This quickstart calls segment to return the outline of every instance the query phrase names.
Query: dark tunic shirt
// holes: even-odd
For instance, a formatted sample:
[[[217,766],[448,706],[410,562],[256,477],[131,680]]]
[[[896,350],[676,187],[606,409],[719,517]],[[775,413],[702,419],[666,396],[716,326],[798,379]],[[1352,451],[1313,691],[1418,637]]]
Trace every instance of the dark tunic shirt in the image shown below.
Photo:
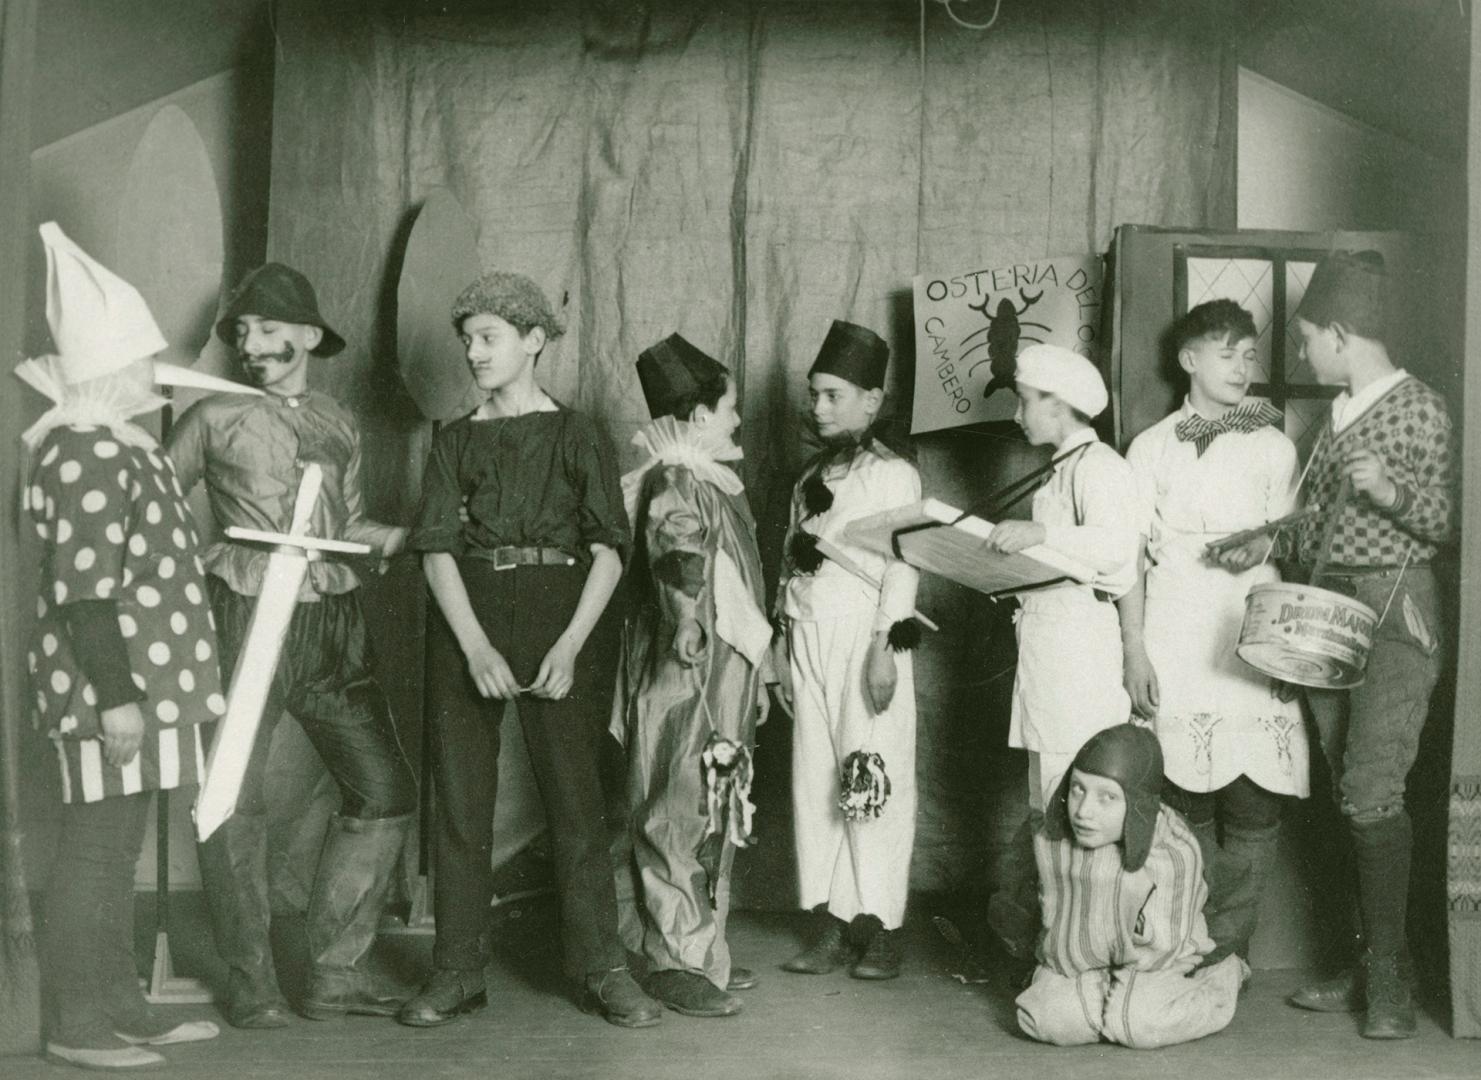
[[[424,475],[422,499],[407,546],[420,552],[445,552],[458,556],[502,546],[542,546],[563,550],[588,567],[591,544],[607,545],[626,557],[630,537],[613,450],[589,418],[560,404],[554,411],[528,413],[514,417],[480,419],[473,413],[449,424],[438,433]],[[468,522],[460,521],[459,509],[466,503]]]

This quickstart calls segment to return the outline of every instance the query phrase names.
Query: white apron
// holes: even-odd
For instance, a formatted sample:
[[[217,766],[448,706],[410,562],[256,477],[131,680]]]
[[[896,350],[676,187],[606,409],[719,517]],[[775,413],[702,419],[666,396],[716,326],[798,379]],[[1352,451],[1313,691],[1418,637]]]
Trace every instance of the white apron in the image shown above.
[[[1297,701],[1279,701],[1271,679],[1245,664],[1236,654],[1247,594],[1253,585],[1280,580],[1275,568],[1266,564],[1237,575],[1177,552],[1148,570],[1144,627],[1145,646],[1158,679],[1160,698],[1155,727],[1163,749],[1165,773],[1173,783],[1189,791],[1208,792],[1220,789],[1243,774],[1268,791],[1305,798],[1309,793],[1308,741]]]
[[[1090,585],[1063,585],[1024,595],[1017,619],[1018,663],[1010,718],[1009,745],[1040,753],[1073,755],[1091,736],[1104,729],[1128,720],[1131,702],[1124,688],[1119,616],[1114,602],[1098,599]]]

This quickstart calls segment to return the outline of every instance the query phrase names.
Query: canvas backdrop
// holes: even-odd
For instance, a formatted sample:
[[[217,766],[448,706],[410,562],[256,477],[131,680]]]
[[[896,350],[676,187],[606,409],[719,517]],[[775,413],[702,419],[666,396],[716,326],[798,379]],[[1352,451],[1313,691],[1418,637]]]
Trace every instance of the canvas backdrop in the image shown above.
[[[1016,3],[984,34],[955,27],[936,3],[829,3],[623,4],[549,1],[459,6],[453,14],[367,13],[368,4],[278,6],[269,255],[309,274],[329,318],[350,344],[340,358],[316,362],[310,380],[351,405],[365,429],[367,503],[380,519],[405,523],[414,509],[429,433],[397,375],[395,303],[401,251],[414,210],[432,189],[448,187],[478,223],[482,263],[535,277],[564,313],[570,330],[541,360],[541,380],[554,396],[597,417],[630,468],[629,437],[648,418],[632,364],[641,348],[676,330],[732,368],[742,388],[744,475],[773,570],[789,487],[807,451],[800,423],[807,369],[833,317],[876,328],[894,347],[887,412],[909,421],[914,348],[909,289],[919,267],[991,266],[1075,251],[1101,252],[1121,222],[1232,227],[1234,58],[1222,5],[1185,0]],[[932,890],[982,887],[1022,808],[1022,762],[1005,748],[1012,655],[1005,613],[954,585],[927,578],[919,605],[943,625],[918,660],[920,809],[913,886]],[[739,863],[738,902],[784,906],[792,900],[787,718],[775,714],[759,735],[758,847]],[[422,591],[418,569],[406,560],[366,590],[381,665],[410,749],[420,726]],[[926,492],[965,505],[1035,458],[996,430],[956,429],[918,440]]]

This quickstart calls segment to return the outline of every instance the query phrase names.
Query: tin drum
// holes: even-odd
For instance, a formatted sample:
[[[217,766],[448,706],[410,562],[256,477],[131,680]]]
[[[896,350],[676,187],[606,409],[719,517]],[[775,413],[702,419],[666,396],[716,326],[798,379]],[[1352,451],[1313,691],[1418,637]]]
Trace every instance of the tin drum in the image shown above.
[[[1253,586],[1246,599],[1246,609],[1236,655],[1257,670],[1287,682],[1315,688],[1343,689],[1361,685],[1378,617],[1370,607],[1344,595],[1320,588],[1280,582]]]

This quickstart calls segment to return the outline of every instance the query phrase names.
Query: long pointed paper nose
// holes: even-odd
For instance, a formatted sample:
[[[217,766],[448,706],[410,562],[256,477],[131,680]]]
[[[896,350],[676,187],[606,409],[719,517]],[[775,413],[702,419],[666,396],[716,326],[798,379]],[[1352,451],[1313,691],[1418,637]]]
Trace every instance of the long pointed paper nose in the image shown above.
[[[158,385],[184,387],[214,392],[235,393],[261,396],[264,392],[259,389],[184,367],[156,360],[153,365],[155,381]]]

